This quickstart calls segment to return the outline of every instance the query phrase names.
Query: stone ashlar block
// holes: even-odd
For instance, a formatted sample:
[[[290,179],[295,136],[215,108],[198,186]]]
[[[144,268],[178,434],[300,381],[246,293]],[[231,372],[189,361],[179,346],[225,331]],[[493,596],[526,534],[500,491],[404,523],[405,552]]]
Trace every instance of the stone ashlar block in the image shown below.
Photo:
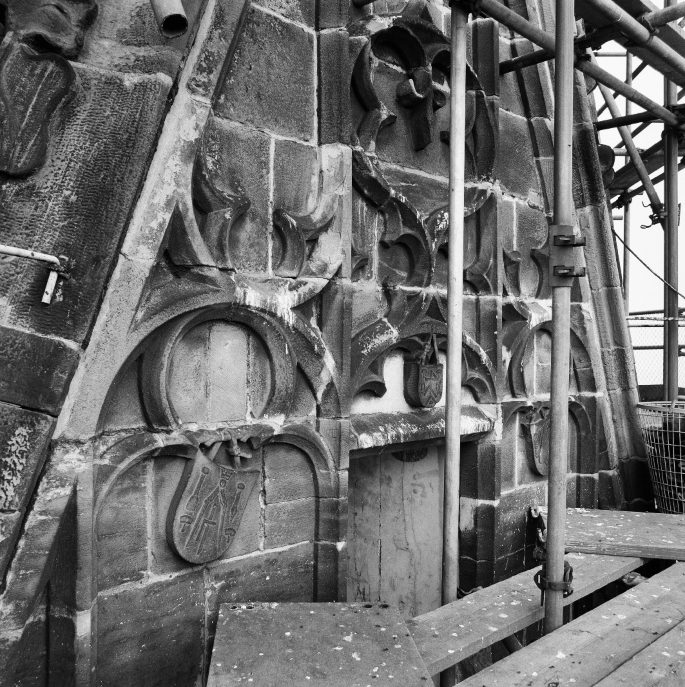
[[[307,541],[312,541],[316,540],[317,520],[317,499],[309,498],[272,504],[265,507],[265,545],[267,549],[271,549]]]
[[[318,14],[318,24],[317,28],[321,30],[341,27],[346,25],[348,22],[349,4],[349,0],[326,0],[323,2],[319,1]]]
[[[14,576],[3,597],[4,609],[2,620],[2,630],[8,632],[20,630],[28,621],[38,603],[50,575],[58,548],[66,544],[59,535],[63,528],[75,529],[75,492],[73,488],[73,477],[53,469],[46,472],[42,479],[32,510],[25,519],[22,535],[22,545],[17,548],[12,564],[13,569],[22,573]],[[0,569],[0,575],[5,572]]]
[[[171,502],[178,486],[187,463],[187,459],[177,458],[161,458],[152,461],[153,479],[153,486],[151,502],[153,511],[152,516],[152,528],[150,540],[150,558],[151,572],[161,574],[177,572],[188,568],[189,564],[174,553],[168,545],[166,534],[166,524]]]
[[[57,416],[79,358],[78,351],[66,345],[65,342],[6,327],[0,327],[0,400],[6,402],[42,411]]]
[[[459,563],[460,588],[468,592],[478,587],[487,587],[494,583],[495,579],[494,574],[494,561],[490,560],[476,560],[461,555]]]
[[[340,143],[346,144],[350,142],[351,123],[350,100],[350,82],[351,76],[349,54],[349,34],[343,30],[321,33],[319,39],[318,79],[319,83],[319,144]],[[335,4],[335,0],[330,0],[322,5]]]
[[[124,472],[113,484],[100,511],[97,515],[96,526],[97,565],[98,590],[102,591],[125,583],[141,579],[147,571],[148,565],[147,534],[147,479],[148,461],[138,463]]]
[[[99,596],[98,601],[97,643],[98,655],[96,684],[105,687],[124,685],[132,687],[163,687],[195,684],[200,678],[202,666],[204,619],[205,615],[203,577],[202,570],[147,585]]]
[[[535,140],[536,152],[536,157],[545,157],[554,158],[554,152],[553,127],[553,121],[546,117],[533,117],[530,121],[533,131],[533,135]]]
[[[45,677],[49,671],[49,627],[47,595],[44,591],[40,602],[23,630],[20,642],[15,649],[14,666],[12,680],[5,683],[0,677],[0,684],[9,686],[10,684],[21,685],[42,686],[46,684]]]
[[[273,504],[304,499],[311,499],[317,496],[316,486],[314,482],[313,466],[310,459],[304,451],[292,445],[280,443],[267,445],[264,453],[265,495],[266,504]]]
[[[598,479],[596,475],[579,475],[577,479],[577,485],[576,490],[578,507],[582,508],[595,509],[598,507]]]
[[[236,270],[247,272],[265,272],[268,268],[269,237],[272,224],[270,204],[271,162],[271,140],[268,135],[253,128],[215,118],[207,129],[205,146],[208,168],[213,170],[213,182],[228,195],[246,195],[250,201],[250,207],[232,228],[229,239],[229,254]]]
[[[476,499],[495,500],[499,495],[501,484],[499,476],[501,472],[500,462],[501,444],[490,439],[485,439],[480,442],[469,442],[462,445],[461,451],[460,490],[461,496]]]
[[[304,215],[313,210],[316,204],[319,184],[319,162],[316,148],[298,142],[287,140],[277,140],[275,143],[273,177],[273,204],[275,209],[282,209],[293,215]]]
[[[346,480],[346,472],[349,467],[349,456],[351,436],[351,428],[349,419],[333,419],[319,418],[317,421],[316,431],[324,440],[328,446],[331,452],[336,465],[336,469],[343,471],[341,478],[344,474]],[[347,494],[346,489],[347,481],[340,485],[340,491],[339,495],[344,498]]]
[[[631,344],[629,331],[626,325],[622,291],[619,287],[611,287],[592,292],[597,318],[596,320],[601,348],[611,348],[615,347],[630,348]]]
[[[271,602],[310,602],[315,600],[315,581],[316,565],[315,545],[310,542],[277,553],[269,552],[237,560],[211,565],[209,569],[209,583],[207,587],[207,639],[205,645],[210,652],[212,647],[220,605],[226,603]]]
[[[547,483],[540,484],[524,487],[508,493],[502,496],[499,504],[497,530],[495,537],[497,558],[504,557],[535,543],[536,530],[529,515],[530,506],[536,504],[540,505],[545,504]]]
[[[637,389],[637,381],[635,375],[635,362],[632,348],[616,348],[602,350],[606,383],[606,388],[611,391],[618,390]]]
[[[384,176],[392,188],[401,193],[416,208],[427,215],[442,207],[446,207],[449,197],[449,187],[447,179],[443,180],[427,177],[407,169],[399,169],[381,163],[381,169]]]
[[[325,343],[335,362],[338,375],[335,381],[337,398],[339,399],[340,410],[335,414],[335,408],[322,408],[322,414],[329,416],[348,417],[352,391],[350,387],[351,367],[350,355],[352,332],[353,293],[350,282],[343,280],[331,280],[321,295],[321,321],[320,326]],[[332,449],[338,448],[338,439],[334,439],[331,447],[337,460],[340,451]],[[341,451],[344,446],[340,445]]]
[[[653,504],[653,498],[651,477],[649,471],[647,461],[643,459],[635,457],[619,461],[618,470],[622,483],[626,501],[631,502],[640,499]]]
[[[491,19],[478,19],[469,23],[471,50],[471,63],[487,96],[500,95],[500,82],[499,65],[500,61],[499,50],[499,28],[497,22]]]
[[[493,544],[496,528],[497,515],[495,503],[489,502],[480,502],[475,499],[466,499],[462,497],[460,507],[460,547],[463,555],[475,560],[492,560],[494,551]]]
[[[529,130],[528,120],[505,111],[501,111],[499,121],[499,152],[496,164],[495,176],[499,179],[504,187],[512,193],[526,198],[531,190],[540,193],[535,165],[533,147]]]
[[[542,298],[548,290],[548,278],[544,273],[545,261],[535,262],[531,251],[542,249],[546,241],[549,231],[548,221],[543,212],[522,202],[516,202],[516,247],[521,256],[518,275],[521,295],[530,298]]]
[[[257,4],[283,16],[287,19],[313,27],[314,27],[316,15],[316,6],[319,0],[258,0]]]
[[[21,510],[25,505],[32,492],[35,482],[43,464],[54,426],[54,419],[46,415],[0,402],[0,511],[10,511]]]
[[[575,127],[573,139],[573,193],[575,206],[578,208],[590,205],[602,205],[605,201],[605,194],[596,143],[596,135],[593,127],[589,124]]]
[[[512,489],[516,486],[516,467],[518,442],[523,442],[524,438],[519,423],[519,415],[515,410],[516,407],[524,404],[520,402],[510,403],[502,403],[503,433],[499,449],[500,455],[501,491],[508,491]]]
[[[582,235],[586,237],[587,243],[584,253],[592,288],[598,290],[604,287],[611,288],[621,288],[621,281],[615,257],[615,250],[610,231],[610,222],[606,208],[592,206],[576,210],[576,216]]]
[[[72,63],[77,72],[80,93],[58,110],[51,123],[50,154],[40,173],[23,179],[4,179],[0,184],[0,224],[3,228],[3,244],[21,247],[34,247],[54,255],[66,255],[69,260],[70,279],[60,284],[60,293],[49,307],[40,304],[47,277],[45,266],[30,260],[15,259],[0,274],[0,296],[5,324],[19,329],[82,342],[95,316],[122,235],[148,165],[150,152],[158,134],[158,126],[164,112],[170,80],[160,75],[141,75],[123,74]]]
[[[0,572],[5,570],[13,552],[14,544],[17,539],[21,525],[23,512],[0,513]]]
[[[505,580],[526,570],[526,549],[520,549],[505,556],[498,558],[495,562],[495,568],[494,575],[497,582]]]
[[[247,18],[233,61],[221,90],[215,111],[219,116],[306,141],[313,141],[315,137],[316,97],[315,47],[313,34],[300,27],[253,8]]]
[[[531,117],[546,117],[552,114],[550,107],[553,100],[552,95],[549,91],[551,87],[551,81],[547,82],[542,78],[547,76],[548,72],[547,66],[543,64],[517,70],[516,73],[521,95],[527,115]],[[529,54],[535,47],[528,41],[523,38],[512,42],[512,56],[517,57]]]
[[[554,201],[554,157],[544,157],[535,159],[542,190],[545,212],[552,212]]]
[[[566,484],[566,505],[570,508],[597,508],[597,488],[598,484],[596,475],[569,475]]]
[[[317,569],[318,573],[317,592],[317,601],[321,603],[343,601],[346,597],[347,557],[339,552],[334,544],[319,544],[315,545]]]
[[[512,71],[500,76],[500,82],[501,108],[524,117],[527,112],[525,112],[519,86],[518,76],[516,71]],[[512,58],[511,45],[509,40],[501,36],[499,49],[501,61],[506,61]]]
[[[598,505],[599,509],[618,509],[622,507],[623,501],[623,488],[620,477],[617,470],[603,470],[598,473]]]

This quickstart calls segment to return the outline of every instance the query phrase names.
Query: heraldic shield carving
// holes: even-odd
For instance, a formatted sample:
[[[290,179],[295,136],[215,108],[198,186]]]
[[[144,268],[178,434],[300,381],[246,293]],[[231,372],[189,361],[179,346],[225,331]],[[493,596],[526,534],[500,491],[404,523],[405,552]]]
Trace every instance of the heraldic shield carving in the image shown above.
[[[522,421],[523,425],[527,431],[527,439],[531,447],[533,463],[531,466],[536,473],[542,476],[547,476],[549,472],[549,446],[551,426],[551,413],[549,405],[537,401],[528,411]]]
[[[436,336],[432,335],[427,340],[417,359],[405,361],[404,371],[405,391],[405,398],[410,405],[417,407],[433,408],[440,400],[443,392],[443,365],[438,362],[438,350]]]
[[[185,560],[195,564],[207,563],[220,558],[228,551],[235,537],[248,501],[259,479],[259,471],[248,471],[219,463],[213,459],[219,451],[220,444],[208,458],[199,450],[196,457],[188,462],[172,502],[167,519],[167,540],[173,551]],[[238,459],[234,464],[241,464]]]

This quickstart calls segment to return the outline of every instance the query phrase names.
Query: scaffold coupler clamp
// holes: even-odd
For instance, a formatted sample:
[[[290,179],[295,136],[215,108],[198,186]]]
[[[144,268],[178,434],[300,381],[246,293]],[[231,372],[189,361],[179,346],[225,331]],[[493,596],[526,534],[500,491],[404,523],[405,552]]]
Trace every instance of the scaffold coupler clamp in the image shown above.
[[[571,287],[574,278],[586,276],[586,268],[578,265],[576,255],[572,249],[585,247],[587,239],[575,233],[573,225],[554,225],[550,225],[550,286],[555,287],[564,286]]]
[[[564,560],[564,572],[562,581],[550,581],[546,575],[546,561],[543,562],[542,567],[534,576],[534,581],[536,585],[541,591],[541,605],[544,605],[545,590],[559,591],[563,591],[563,597],[566,598],[572,595],[574,590],[572,586],[573,578],[573,569],[569,562]]]

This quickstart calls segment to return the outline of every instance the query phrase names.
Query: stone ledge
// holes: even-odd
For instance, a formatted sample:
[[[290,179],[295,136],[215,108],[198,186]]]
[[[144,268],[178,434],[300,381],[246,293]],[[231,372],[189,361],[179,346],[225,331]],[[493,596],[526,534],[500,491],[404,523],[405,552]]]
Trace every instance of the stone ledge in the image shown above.
[[[378,413],[351,416],[351,439],[350,450],[354,452],[367,451],[378,453],[378,449],[390,450],[398,446],[418,442],[441,443],[445,436],[445,407],[435,409],[406,413]],[[478,407],[469,405],[462,407],[461,428],[461,441],[472,441],[482,437],[493,429],[495,420]]]

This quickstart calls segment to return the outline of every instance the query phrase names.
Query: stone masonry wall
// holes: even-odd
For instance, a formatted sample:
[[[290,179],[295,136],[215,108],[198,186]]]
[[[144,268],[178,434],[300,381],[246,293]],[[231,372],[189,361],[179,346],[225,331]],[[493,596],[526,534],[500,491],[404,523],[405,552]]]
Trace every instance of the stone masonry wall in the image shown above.
[[[446,319],[449,83],[448,2],[381,0],[359,10],[346,0],[212,0],[186,4],[191,29],[184,39],[160,39],[148,2],[100,0],[97,16],[78,17],[79,48],[51,61],[25,52],[18,14],[0,50],[0,70],[15,80],[14,91],[37,87],[43,62],[69,85],[44,97],[58,103],[48,128],[29,128],[39,115],[24,106],[25,125],[0,152],[4,242],[69,257],[69,280],[60,279],[54,304],[40,305],[46,268],[17,260],[0,264],[6,368],[0,376],[0,446],[0,562],[5,574],[0,606],[0,684],[199,685],[205,681],[221,602],[380,599],[397,604],[410,617],[440,603],[439,573]],[[553,69],[547,64],[500,77],[497,63],[532,47],[487,19],[470,24],[464,310],[461,587],[468,590],[519,572],[532,562],[528,506],[545,501],[548,449],[551,300],[546,243],[552,191]],[[588,240],[588,276],[573,289],[568,504],[589,507],[644,506],[635,478],[642,466],[640,439],[629,429],[636,389],[585,82],[577,79],[575,188],[578,225]],[[548,0],[530,0],[509,5],[552,31]],[[425,381],[412,387],[411,370]]]

